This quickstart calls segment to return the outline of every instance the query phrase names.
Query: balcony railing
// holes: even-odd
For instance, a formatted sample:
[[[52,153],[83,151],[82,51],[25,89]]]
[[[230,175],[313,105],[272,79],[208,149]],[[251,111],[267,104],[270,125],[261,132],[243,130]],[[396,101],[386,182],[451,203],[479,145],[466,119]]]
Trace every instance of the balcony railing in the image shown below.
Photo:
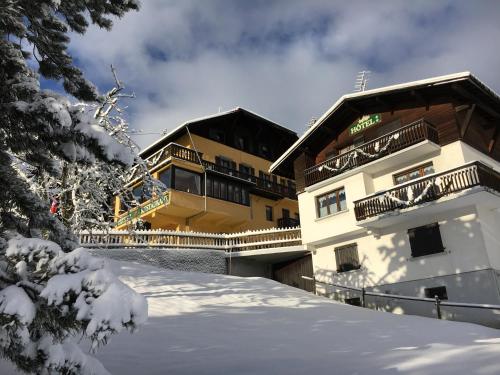
[[[296,193],[296,189],[292,186],[287,185],[278,183],[270,180],[254,176],[251,176],[252,180],[255,182],[257,190],[261,190],[278,196],[286,197],[292,199],[297,199]]]
[[[223,174],[229,177],[234,177],[248,181],[255,185],[255,189],[269,193],[276,196],[281,196],[296,199],[296,191],[293,187],[268,180],[243,172],[202,159],[203,154],[199,152],[197,157],[196,151],[174,143],[170,143],[166,147],[147,158],[146,162],[150,168],[156,165],[162,161],[173,157],[200,165],[200,159],[205,170],[214,171]],[[128,183],[130,183],[139,176],[137,167],[133,167],[128,179]]]
[[[228,252],[239,252],[243,251],[294,246],[302,245],[300,228],[272,228],[268,229],[227,234],[205,233],[158,230],[139,230],[134,232],[115,230],[107,232],[100,231],[90,232],[83,232],[79,233],[80,245],[89,248],[177,248],[222,250]]]
[[[197,157],[196,151],[174,143],[167,144],[167,146],[145,159],[146,165],[150,168],[169,158],[174,157],[178,159],[199,164],[198,156],[201,160],[203,154],[199,152]],[[133,167],[129,176],[128,181],[130,182],[138,177],[138,170],[137,166]]]
[[[393,188],[354,202],[356,220],[360,221],[399,209],[415,206],[428,202],[434,201],[440,198],[478,186],[482,186],[500,192],[500,173],[487,166],[480,162],[473,162],[457,168],[425,177],[399,185]]]
[[[300,220],[293,218],[287,217],[283,217],[285,218],[278,218],[277,222],[278,228],[284,228],[288,227],[290,228],[299,227],[300,225]]]
[[[330,158],[312,167],[308,168],[304,171],[306,187],[335,176],[383,157],[387,155],[404,149],[425,140],[429,140],[437,144],[438,142],[438,134],[436,129],[423,119],[422,119],[363,144],[346,153]]]
[[[224,166],[220,165],[204,160],[201,162],[207,170],[214,171],[231,177],[235,177],[249,182],[254,184],[254,189],[263,191],[278,196],[287,197],[292,199],[296,199],[296,189],[287,185],[278,183],[271,180],[262,178]]]
[[[223,174],[227,176],[237,177],[237,178],[253,182],[253,176],[235,169],[224,166],[217,164],[204,160],[202,160],[203,167],[207,170],[214,171]]]

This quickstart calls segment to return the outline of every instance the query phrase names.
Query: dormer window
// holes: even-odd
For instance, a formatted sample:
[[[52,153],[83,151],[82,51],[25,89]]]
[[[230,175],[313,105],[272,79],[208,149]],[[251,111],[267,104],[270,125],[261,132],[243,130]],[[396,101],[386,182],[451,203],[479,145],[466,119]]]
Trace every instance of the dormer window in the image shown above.
[[[209,138],[215,141],[220,143],[224,143],[225,141],[225,132],[219,129],[211,128],[209,130]]]
[[[248,138],[241,135],[235,135],[235,147],[241,150],[248,150],[249,146]]]
[[[269,158],[271,153],[270,151],[270,147],[266,144],[262,143],[259,143],[259,155],[263,156],[261,157]]]

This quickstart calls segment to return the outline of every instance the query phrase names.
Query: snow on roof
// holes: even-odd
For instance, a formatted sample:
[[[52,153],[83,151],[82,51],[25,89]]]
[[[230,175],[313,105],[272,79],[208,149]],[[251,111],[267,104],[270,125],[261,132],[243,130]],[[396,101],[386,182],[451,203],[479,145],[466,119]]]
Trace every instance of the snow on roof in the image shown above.
[[[435,86],[465,79],[473,79],[482,86],[482,88],[498,98],[500,100],[499,95],[489,88],[475,77],[468,71],[465,72],[457,73],[441,76],[415,81],[393,85],[365,91],[346,94],[336,101],[334,105],[329,109],[282,155],[270,166],[269,170],[272,172],[285,160],[317,129],[329,118],[331,114],[337,110],[346,100],[361,98],[394,91],[403,90],[410,88],[428,86]]]
[[[193,119],[187,121],[178,126],[155,142],[145,148],[145,149],[141,150],[140,155],[144,154],[155,146],[161,143],[165,140],[169,138],[189,124],[218,117],[226,115],[238,111],[241,107],[237,107],[230,110],[222,112]]]
[[[184,128],[188,125],[191,124],[223,116],[240,111],[243,111],[252,115],[263,119],[273,124],[278,128],[296,135],[296,133],[291,130],[281,126],[273,121],[270,120],[256,113],[241,107],[235,107],[235,108],[222,112],[193,119],[187,121],[178,126],[155,142],[145,148],[146,149],[141,150],[140,155],[142,155],[159,144],[165,141]]]

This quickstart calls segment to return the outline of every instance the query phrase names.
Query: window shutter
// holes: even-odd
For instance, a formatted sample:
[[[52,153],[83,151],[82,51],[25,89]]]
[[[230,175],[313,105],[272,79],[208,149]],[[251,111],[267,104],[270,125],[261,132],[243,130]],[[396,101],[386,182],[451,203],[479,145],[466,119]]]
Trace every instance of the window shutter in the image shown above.
[[[438,223],[431,224],[415,228],[409,229],[408,233],[410,244],[412,257],[417,257],[442,252],[444,249]]]

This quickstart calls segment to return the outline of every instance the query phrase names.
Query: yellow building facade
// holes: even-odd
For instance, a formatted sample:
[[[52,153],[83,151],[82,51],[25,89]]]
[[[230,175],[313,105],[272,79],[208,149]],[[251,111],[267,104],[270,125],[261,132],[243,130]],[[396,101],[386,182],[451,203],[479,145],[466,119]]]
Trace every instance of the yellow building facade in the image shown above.
[[[146,191],[137,168],[132,169],[126,189],[129,193],[115,197],[115,223],[117,230],[135,226],[139,220],[146,228],[219,233],[227,233],[275,227],[293,227],[299,224],[298,204],[292,170],[278,175],[269,174],[268,169],[272,162],[297,139],[297,135],[293,132],[242,108],[184,123],[142,151],[141,156],[147,163],[151,175],[165,185],[167,191],[157,194]]]

